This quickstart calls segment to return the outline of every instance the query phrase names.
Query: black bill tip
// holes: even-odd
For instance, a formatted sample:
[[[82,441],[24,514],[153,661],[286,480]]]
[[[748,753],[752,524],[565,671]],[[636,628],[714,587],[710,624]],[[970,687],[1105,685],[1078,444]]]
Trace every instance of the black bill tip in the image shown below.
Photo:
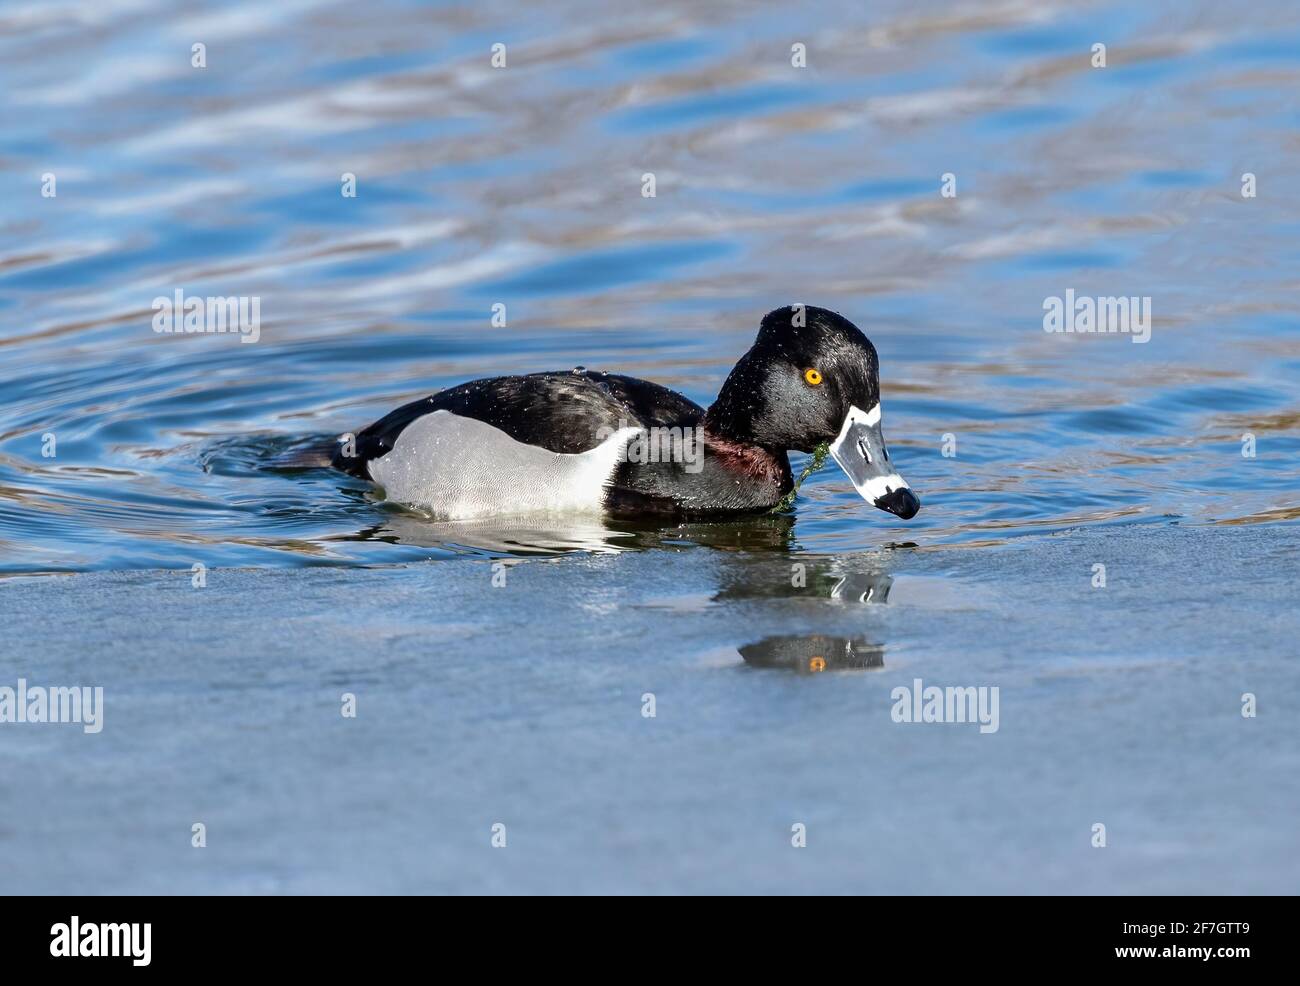
[[[920,501],[910,488],[902,487],[876,499],[873,504],[880,509],[890,512],[905,520],[909,520],[916,515],[920,508]]]

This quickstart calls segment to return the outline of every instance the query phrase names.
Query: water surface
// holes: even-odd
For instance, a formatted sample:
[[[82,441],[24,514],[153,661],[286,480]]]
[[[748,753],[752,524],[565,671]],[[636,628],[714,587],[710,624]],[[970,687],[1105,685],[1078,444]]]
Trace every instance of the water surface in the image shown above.
[[[582,365],[650,377],[707,405],[768,309],[797,300],[838,309],[862,325],[881,351],[888,435],[926,510],[908,525],[864,508],[831,465],[808,485],[791,542],[796,549],[845,551],[904,539],[922,546],[997,543],[1074,526],[1178,517],[1201,524],[1293,521],[1300,510],[1295,159],[1300,12],[1276,3],[1239,18],[1213,5],[911,4],[820,6],[815,17],[771,4],[725,12],[672,3],[626,18],[595,4],[565,3],[522,16],[509,5],[162,5],[10,5],[0,38],[7,111],[0,160],[9,184],[0,243],[0,565],[6,573],[190,566],[390,563],[428,557],[438,529],[375,540],[379,532],[413,525],[332,474],[270,475],[261,466],[285,441],[357,429],[401,402],[477,376]],[[1152,341],[1044,334],[1043,299],[1075,292],[1152,298]],[[151,303],[175,292],[261,298],[261,340],[153,333]],[[793,43],[809,46],[807,68],[791,67]],[[1106,68],[1091,67],[1093,42],[1108,44]],[[194,42],[207,44],[207,68],[190,66]],[[507,44],[506,68],[489,65],[494,42]],[[40,196],[43,173],[57,176],[57,197]],[[1240,196],[1245,171],[1256,175],[1257,198]],[[356,175],[356,198],[340,195],[341,174]],[[1241,457],[1243,433],[1256,436],[1256,458]],[[941,197],[941,175],[955,176],[956,198]],[[643,174],[656,175],[656,197],[642,197]],[[507,325],[491,325],[492,305],[506,305]]]
[[[33,890],[684,890],[1172,892],[1294,890],[1296,874],[1295,587],[1300,511],[1300,172],[1300,10],[1287,3],[924,2],[614,6],[605,3],[7,3],[0,18],[0,576],[4,677],[106,685],[103,734],[5,726],[0,751],[25,796],[0,798],[0,885]],[[860,324],[880,350],[886,437],[924,508],[911,523],[866,506],[832,463],[809,479],[792,515],[675,526],[581,519],[447,524],[383,503],[365,484],[327,471],[280,468],[313,437],[356,430],[401,403],[478,376],[584,366],[647,377],[708,405],[767,310],[796,301],[836,309]],[[889,690],[916,679],[1003,688],[1002,729],[993,735],[891,723]],[[151,304],[176,292],[260,298],[261,338],[154,333]],[[1044,333],[1044,300],[1076,294],[1151,298],[1151,340]],[[491,855],[487,827],[504,819],[514,832],[508,855]],[[206,856],[188,846],[196,819],[214,830]],[[1111,823],[1110,848],[1089,846],[1094,822]],[[337,715],[343,691],[359,695],[358,720]],[[788,845],[793,822],[810,826],[803,856]],[[1240,717],[1242,693],[1259,695],[1260,718]],[[659,696],[658,718],[640,716],[644,692]]]

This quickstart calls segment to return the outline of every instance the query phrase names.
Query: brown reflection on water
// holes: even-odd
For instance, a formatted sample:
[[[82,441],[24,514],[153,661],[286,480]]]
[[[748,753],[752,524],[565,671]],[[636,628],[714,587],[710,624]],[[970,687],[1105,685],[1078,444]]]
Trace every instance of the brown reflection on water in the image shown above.
[[[814,674],[830,671],[855,671],[880,669],[884,667],[884,646],[864,639],[817,634],[768,637],[737,648],[748,667],[786,670],[802,674]]]

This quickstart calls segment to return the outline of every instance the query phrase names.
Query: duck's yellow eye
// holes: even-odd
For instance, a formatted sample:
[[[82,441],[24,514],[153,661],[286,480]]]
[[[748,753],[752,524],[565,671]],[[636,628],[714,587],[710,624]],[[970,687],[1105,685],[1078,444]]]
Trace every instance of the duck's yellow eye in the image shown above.
[[[822,376],[820,372],[813,368],[805,369],[804,377],[807,383],[814,386],[819,385],[822,381]]]

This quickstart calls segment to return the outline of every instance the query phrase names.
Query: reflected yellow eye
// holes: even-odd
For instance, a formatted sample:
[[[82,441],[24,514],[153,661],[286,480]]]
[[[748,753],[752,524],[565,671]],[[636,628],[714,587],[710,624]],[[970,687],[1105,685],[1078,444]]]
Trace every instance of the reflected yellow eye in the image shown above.
[[[813,368],[805,369],[804,377],[807,383],[814,386],[821,384],[822,380],[822,376],[820,372]]]

